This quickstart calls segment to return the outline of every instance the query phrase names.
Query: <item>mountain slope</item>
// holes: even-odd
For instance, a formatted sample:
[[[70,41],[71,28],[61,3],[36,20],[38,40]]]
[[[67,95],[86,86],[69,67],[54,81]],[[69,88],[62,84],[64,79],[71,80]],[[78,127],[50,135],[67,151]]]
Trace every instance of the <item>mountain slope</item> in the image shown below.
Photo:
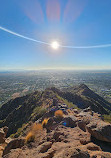
[[[52,87],[51,90],[58,94],[60,96],[66,99],[74,104],[79,108],[83,109],[89,107],[94,111],[99,113],[102,114],[108,114],[108,111],[111,111],[111,104],[105,100],[97,94],[95,93],[86,86],[87,85],[82,84],[80,85],[75,87],[71,87],[63,90],[64,91],[59,91],[61,90],[54,88],[56,87]]]
[[[51,106],[55,104],[56,105],[60,103],[62,104],[64,103],[68,105],[70,107],[76,107],[76,106],[82,109],[86,108],[90,106],[92,110],[101,114],[108,114],[107,110],[110,110],[110,104],[98,95],[92,91],[85,85],[79,85],[81,86],[70,88],[71,89],[66,89],[62,91],[58,89],[54,88],[56,87],[49,88],[42,92],[37,91],[28,95],[14,99],[9,101],[0,108],[0,127],[4,126],[8,126],[9,128],[7,136],[8,136],[11,134],[16,133],[18,128],[22,128],[23,124],[26,124],[31,121],[35,121],[45,114],[45,113]]]
[[[8,126],[9,128],[7,135],[8,137],[11,134],[16,132],[18,128],[21,128],[23,124],[25,124],[29,122],[30,121],[35,121],[41,117],[46,111],[46,109],[52,105],[53,104],[53,100],[60,102],[63,100],[59,101],[58,100],[55,93],[49,89],[42,92],[39,92],[37,91],[26,96],[17,98],[13,100],[11,100],[5,104],[0,108],[0,127],[4,126]]]
[[[18,138],[14,138],[10,140],[9,138],[5,139],[4,140],[3,138],[4,142],[2,149],[0,152],[3,158],[19,158],[17,157],[26,158],[98,158],[102,157],[107,158],[111,158],[111,124],[104,122],[102,116],[101,118],[99,114],[92,112],[89,108],[82,110],[78,110],[73,108],[69,109],[68,106],[60,103],[58,105],[56,101],[56,104],[54,106],[50,106],[46,113],[41,118],[31,124],[33,125],[29,127],[25,134]],[[6,127],[1,129],[0,130],[5,136]],[[56,113],[60,114],[60,110],[62,112],[60,116]],[[0,134],[0,138],[2,137]]]

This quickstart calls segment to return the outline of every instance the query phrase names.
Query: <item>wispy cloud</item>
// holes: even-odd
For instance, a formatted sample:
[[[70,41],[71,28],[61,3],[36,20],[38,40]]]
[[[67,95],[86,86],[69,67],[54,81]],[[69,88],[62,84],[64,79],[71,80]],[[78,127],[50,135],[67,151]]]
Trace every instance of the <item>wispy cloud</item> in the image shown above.
[[[32,41],[33,42],[34,42],[47,45],[51,46],[51,43],[50,43],[43,41],[38,40],[25,36],[15,32],[1,26],[0,25],[0,30],[2,30],[6,32],[21,38]],[[111,47],[111,44],[103,44],[101,45],[97,45],[83,46],[78,46],[64,45],[60,45],[58,46],[62,48],[77,49],[85,49],[100,48]]]

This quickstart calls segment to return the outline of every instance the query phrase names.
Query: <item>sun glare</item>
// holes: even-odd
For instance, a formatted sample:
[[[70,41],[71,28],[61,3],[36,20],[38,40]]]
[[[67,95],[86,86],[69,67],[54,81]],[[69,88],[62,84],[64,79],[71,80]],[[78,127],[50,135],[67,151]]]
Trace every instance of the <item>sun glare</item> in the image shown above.
[[[56,41],[55,41],[51,43],[51,46],[52,48],[57,50],[59,47],[59,43]]]

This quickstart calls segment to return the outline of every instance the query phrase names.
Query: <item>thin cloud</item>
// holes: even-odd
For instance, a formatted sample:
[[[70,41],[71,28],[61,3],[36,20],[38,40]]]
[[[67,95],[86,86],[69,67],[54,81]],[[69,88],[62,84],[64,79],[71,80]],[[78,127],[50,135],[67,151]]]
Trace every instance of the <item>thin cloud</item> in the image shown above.
[[[24,39],[34,42],[47,45],[51,46],[51,43],[50,43],[43,41],[38,40],[25,36],[15,32],[5,28],[1,26],[0,25],[0,30],[4,31],[11,34]],[[96,48],[100,48],[111,47],[111,44],[104,44],[102,45],[98,45],[84,46],[77,46],[63,45],[59,45],[59,47],[73,49],[87,49]]]

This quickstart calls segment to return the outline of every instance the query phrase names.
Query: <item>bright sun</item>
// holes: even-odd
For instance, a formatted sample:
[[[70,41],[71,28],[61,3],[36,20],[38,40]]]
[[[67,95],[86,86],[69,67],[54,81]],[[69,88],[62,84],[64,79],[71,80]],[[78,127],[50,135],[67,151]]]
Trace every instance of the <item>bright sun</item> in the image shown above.
[[[59,43],[56,41],[55,41],[51,43],[51,47],[54,49],[58,49],[59,47]]]

